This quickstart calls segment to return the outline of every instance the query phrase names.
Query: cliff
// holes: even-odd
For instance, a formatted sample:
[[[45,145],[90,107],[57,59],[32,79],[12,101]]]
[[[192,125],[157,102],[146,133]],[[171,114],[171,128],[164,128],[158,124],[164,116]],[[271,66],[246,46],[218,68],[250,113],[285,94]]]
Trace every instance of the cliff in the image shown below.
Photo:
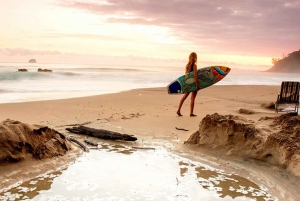
[[[276,62],[274,66],[268,70],[266,71],[269,72],[273,72],[290,73],[300,73],[300,50],[298,51],[293,52],[289,54],[288,55],[288,56]]]

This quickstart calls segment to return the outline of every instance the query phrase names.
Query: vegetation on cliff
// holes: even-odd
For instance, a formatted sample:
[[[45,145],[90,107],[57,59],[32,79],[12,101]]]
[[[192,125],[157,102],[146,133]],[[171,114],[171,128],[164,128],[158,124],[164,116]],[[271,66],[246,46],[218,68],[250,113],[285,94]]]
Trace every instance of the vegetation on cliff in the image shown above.
[[[284,56],[280,59],[281,58],[272,58],[273,67],[266,71],[270,72],[274,72],[289,73],[300,73],[300,49],[299,51],[295,51],[291,53],[286,56]]]

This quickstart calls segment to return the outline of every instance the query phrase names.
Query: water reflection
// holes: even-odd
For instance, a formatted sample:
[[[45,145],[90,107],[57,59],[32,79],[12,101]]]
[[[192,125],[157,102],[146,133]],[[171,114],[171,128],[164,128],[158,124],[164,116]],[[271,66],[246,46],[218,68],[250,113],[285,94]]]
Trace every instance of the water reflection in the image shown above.
[[[106,150],[107,149],[111,152],[115,152],[130,155],[128,154],[132,154],[135,150],[136,152],[136,150],[130,147],[127,147],[123,145],[117,144],[113,145],[103,144],[104,145],[100,144],[101,150],[103,146]]]
[[[22,184],[18,186],[5,191],[0,194],[0,200],[11,200],[18,201],[25,200],[29,200],[35,197],[39,194],[40,191],[50,189],[54,178],[55,178],[62,174],[62,172],[61,171],[57,171],[50,174],[44,175],[22,183]]]
[[[189,170],[189,166],[196,168],[191,168],[195,170],[199,183],[203,188],[208,190],[217,192],[220,198],[224,198],[228,196],[234,199],[238,197],[245,197],[257,200],[258,201],[273,200],[269,194],[267,193],[267,189],[262,186],[259,186],[251,181],[243,177],[236,175],[219,171],[214,169],[210,169],[205,167],[197,167],[193,164],[188,164],[184,162],[180,161],[179,164],[181,166],[180,171],[181,176],[183,177],[187,174]]]
[[[267,189],[247,179],[237,175],[212,168],[207,165],[181,157],[161,148],[149,149],[138,149],[122,144],[117,144],[100,143],[97,148],[85,154],[65,170],[36,178],[4,192],[0,196],[0,200],[111,200],[227,200],[277,200],[277,198],[272,198]]]

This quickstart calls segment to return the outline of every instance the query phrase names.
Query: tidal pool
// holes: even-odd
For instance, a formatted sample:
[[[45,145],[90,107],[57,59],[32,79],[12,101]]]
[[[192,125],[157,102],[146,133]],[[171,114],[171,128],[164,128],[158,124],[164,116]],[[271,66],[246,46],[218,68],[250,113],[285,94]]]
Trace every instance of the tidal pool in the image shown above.
[[[120,201],[124,200],[157,200],[161,201],[168,200],[181,200],[185,201],[204,200],[234,200],[238,201],[245,200],[279,200],[269,194],[267,188],[263,186],[233,173],[220,170],[199,162],[188,159],[170,152],[164,148],[160,147],[155,147],[155,149],[137,149],[126,145],[102,143],[98,145],[98,149],[93,149],[79,157],[76,161],[67,168],[61,171],[39,176],[39,177],[23,183],[16,187],[6,190],[0,194],[0,200],[56,200],[77,201],[81,200],[85,201],[96,200]]]

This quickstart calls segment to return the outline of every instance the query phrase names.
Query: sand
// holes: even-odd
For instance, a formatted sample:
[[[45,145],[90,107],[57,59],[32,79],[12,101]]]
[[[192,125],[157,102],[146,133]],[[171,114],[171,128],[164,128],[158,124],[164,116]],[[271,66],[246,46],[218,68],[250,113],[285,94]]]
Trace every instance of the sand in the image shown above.
[[[299,163],[293,163],[288,167],[268,159],[268,152],[264,153],[265,158],[256,158],[251,155],[241,154],[235,149],[226,149],[226,143],[220,143],[217,147],[215,142],[209,142],[202,146],[200,142],[184,144],[195,133],[201,131],[199,124],[206,116],[215,114],[223,116],[230,115],[245,120],[246,124],[252,124],[259,129],[264,128],[265,137],[274,132],[270,126],[272,119],[284,113],[276,114],[271,103],[275,101],[281,86],[213,86],[198,92],[194,112],[198,116],[194,117],[189,117],[189,97],[181,109],[183,116],[179,117],[176,113],[179,102],[182,95],[169,95],[165,88],[138,89],[119,93],[79,98],[18,103],[0,104],[0,122],[9,119],[35,125],[43,125],[67,135],[73,135],[65,130],[66,127],[81,125],[109,130],[132,135],[138,138],[136,146],[151,146],[152,141],[167,140],[173,144],[172,151],[180,153],[187,153],[193,156],[218,155],[218,160],[229,161],[238,161],[249,157],[249,169],[254,169],[248,174],[254,174],[258,177],[272,177],[272,173],[263,175],[260,171],[270,170],[279,172],[273,179],[274,183],[281,179],[278,175],[283,172],[290,178],[280,185],[288,184],[289,179],[298,182],[299,170]],[[23,168],[38,164],[44,172],[53,170],[53,163],[57,167],[69,164],[82,150],[72,143],[72,149],[69,154],[52,159],[52,166],[46,168],[44,164],[49,164],[51,159],[47,159],[43,162],[37,162],[29,157],[19,163],[23,165],[10,164],[0,165],[0,177],[8,181],[1,184],[0,189],[15,182],[20,178],[24,179],[35,174],[21,174],[18,168]],[[11,168],[9,178],[17,179],[8,179],[7,165]],[[297,197],[297,192],[292,190],[290,196]],[[299,158],[299,149],[293,158]],[[259,164],[265,164],[263,168],[254,165]],[[219,146],[227,150],[222,152]],[[234,168],[238,171],[239,167],[231,167],[226,168]],[[261,121],[262,118],[269,119],[265,121]]]

